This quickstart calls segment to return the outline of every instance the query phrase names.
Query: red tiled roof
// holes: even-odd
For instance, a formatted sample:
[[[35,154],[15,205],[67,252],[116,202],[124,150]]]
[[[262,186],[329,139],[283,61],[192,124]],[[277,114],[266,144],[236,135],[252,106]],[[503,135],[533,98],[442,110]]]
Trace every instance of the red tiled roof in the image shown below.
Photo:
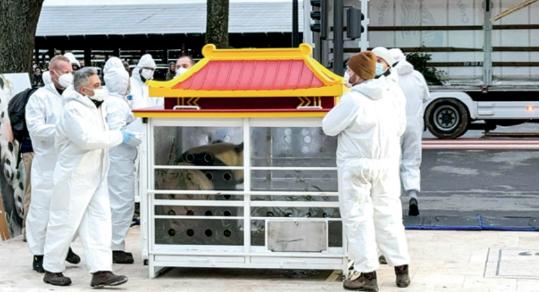
[[[190,77],[175,85],[173,89],[198,90],[277,90],[296,89],[315,88],[324,86],[323,82],[317,78],[303,60],[259,60],[229,61],[218,60],[208,62],[201,70],[195,73]]]

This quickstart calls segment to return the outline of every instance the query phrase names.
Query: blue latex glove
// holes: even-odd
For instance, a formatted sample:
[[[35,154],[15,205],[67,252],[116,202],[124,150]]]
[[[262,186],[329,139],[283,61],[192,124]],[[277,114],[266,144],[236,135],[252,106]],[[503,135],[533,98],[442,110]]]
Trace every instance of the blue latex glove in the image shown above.
[[[126,131],[122,131],[122,136],[123,138],[122,143],[126,144],[135,136],[131,133]]]

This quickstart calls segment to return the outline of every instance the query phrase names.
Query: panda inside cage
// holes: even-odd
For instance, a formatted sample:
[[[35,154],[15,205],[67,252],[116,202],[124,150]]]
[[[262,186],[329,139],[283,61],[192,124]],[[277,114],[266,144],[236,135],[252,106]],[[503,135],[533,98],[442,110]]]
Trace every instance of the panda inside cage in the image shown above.
[[[305,195],[306,192],[337,192],[337,171],[302,170],[311,167],[335,167],[336,140],[323,134],[320,128],[288,127],[254,127],[250,129],[251,150],[249,154],[251,167],[250,180],[250,189],[257,194],[250,197],[251,201],[337,201],[337,196],[315,196]],[[244,191],[244,144],[243,129],[239,127],[155,127],[154,132],[155,165],[172,166],[187,166],[191,169],[155,169],[155,190],[199,190]],[[235,206],[173,206],[159,205],[154,207],[155,218],[155,244],[207,245],[244,245],[244,208]],[[251,246],[263,246],[265,242],[265,224],[267,219],[287,217],[292,218],[339,218],[338,208],[306,207],[251,207],[250,214]],[[243,201],[243,194],[219,194],[215,195],[185,194],[155,194],[156,199],[170,200]],[[328,246],[337,247],[342,246],[342,234],[340,221],[330,221],[328,225]],[[299,171],[292,168],[304,168]],[[298,191],[298,195],[290,194]],[[173,216],[185,216],[180,218]]]

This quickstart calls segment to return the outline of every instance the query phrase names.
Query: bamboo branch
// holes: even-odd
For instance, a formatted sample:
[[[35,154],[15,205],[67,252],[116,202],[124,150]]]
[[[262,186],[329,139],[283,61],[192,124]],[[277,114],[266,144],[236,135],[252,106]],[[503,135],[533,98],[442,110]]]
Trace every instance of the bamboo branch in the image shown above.
[[[538,1],[539,1],[539,0],[526,0],[524,1],[511,6],[507,9],[503,11],[494,17],[492,19],[493,22],[498,20],[510,14],[526,7]]]

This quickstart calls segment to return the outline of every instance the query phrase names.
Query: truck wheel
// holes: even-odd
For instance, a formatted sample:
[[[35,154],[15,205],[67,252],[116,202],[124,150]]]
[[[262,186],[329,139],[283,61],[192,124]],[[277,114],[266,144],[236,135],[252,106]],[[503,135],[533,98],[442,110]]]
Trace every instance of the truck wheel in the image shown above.
[[[435,101],[427,107],[425,114],[426,124],[430,132],[435,136],[442,139],[454,139],[460,137],[467,131],[470,121],[468,112],[464,104],[459,101],[452,99],[440,99]]]

